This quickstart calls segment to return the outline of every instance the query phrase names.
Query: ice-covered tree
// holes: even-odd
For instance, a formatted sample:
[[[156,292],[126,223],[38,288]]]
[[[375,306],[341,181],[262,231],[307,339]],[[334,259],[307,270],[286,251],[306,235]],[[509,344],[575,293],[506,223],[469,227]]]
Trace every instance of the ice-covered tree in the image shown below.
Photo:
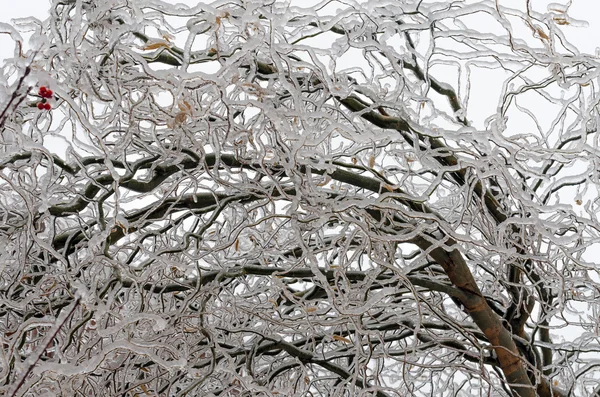
[[[188,6],[155,0],[53,0],[48,20],[26,19],[0,27],[14,41],[14,57],[3,61],[0,80],[0,388],[3,395],[160,396],[558,396],[599,394],[600,274],[594,258],[600,251],[600,151],[598,147],[599,60],[578,51],[563,31],[582,24],[571,19],[569,4],[537,9],[524,0],[518,9],[504,7],[501,1],[355,0],[333,1],[221,0]]]

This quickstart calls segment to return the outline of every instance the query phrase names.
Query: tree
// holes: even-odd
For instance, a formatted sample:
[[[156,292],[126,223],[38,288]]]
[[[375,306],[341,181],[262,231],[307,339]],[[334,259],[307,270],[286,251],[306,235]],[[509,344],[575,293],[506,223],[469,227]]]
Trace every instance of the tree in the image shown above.
[[[388,396],[544,396],[597,395],[600,276],[593,259],[600,240],[599,202],[597,58],[580,53],[561,30],[577,23],[559,3],[543,10],[506,8],[496,2],[368,1],[328,1],[306,7],[302,2],[233,0],[187,6],[154,0],[123,1],[53,0],[48,21],[20,20],[18,27],[32,36],[28,45],[15,28],[1,26],[15,42],[15,56],[2,67],[0,218],[1,250],[0,286],[1,390],[6,395],[181,396],[185,395]]]

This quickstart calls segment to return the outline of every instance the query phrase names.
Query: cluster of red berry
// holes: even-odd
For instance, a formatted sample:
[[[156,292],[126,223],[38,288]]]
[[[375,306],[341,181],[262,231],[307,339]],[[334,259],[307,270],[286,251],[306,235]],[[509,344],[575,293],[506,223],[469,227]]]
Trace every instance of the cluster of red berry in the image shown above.
[[[39,89],[38,93],[42,98],[41,102],[37,102],[37,108],[41,110],[49,110],[52,108],[51,104],[47,102],[47,98],[48,99],[53,97],[53,91],[42,85]]]

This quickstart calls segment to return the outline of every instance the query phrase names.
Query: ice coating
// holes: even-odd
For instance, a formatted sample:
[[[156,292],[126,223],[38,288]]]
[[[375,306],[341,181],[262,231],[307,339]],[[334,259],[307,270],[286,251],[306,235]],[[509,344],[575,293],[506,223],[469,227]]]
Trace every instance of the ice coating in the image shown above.
[[[200,395],[469,395],[594,395],[599,374],[591,356],[598,353],[599,240],[598,60],[570,41],[567,28],[583,26],[572,8],[555,2],[542,8],[510,8],[493,1],[444,2],[426,1],[225,1],[174,4],[155,0],[115,1],[55,0],[48,20],[22,19],[16,26],[0,24],[0,30],[14,41],[14,54],[0,68],[0,283],[1,391],[10,394],[56,392],[62,384],[87,395],[104,395],[108,383],[113,394]],[[54,91],[50,99],[39,95],[41,85]],[[52,109],[38,108],[44,98]]]

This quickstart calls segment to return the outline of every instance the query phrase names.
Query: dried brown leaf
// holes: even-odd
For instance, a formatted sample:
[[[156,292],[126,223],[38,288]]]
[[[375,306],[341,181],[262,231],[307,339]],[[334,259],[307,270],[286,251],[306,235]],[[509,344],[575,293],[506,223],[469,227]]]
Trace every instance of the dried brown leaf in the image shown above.
[[[541,38],[545,40],[549,40],[549,36],[539,27],[536,27],[536,31]]]
[[[169,48],[170,46],[170,44],[168,42],[164,41],[155,41],[157,42],[148,43],[142,48],[145,50],[152,50],[162,48]]]
[[[332,338],[337,341],[341,341],[345,343],[349,343],[350,345],[351,341],[349,339],[338,335],[333,335]]]
[[[178,102],[178,106],[181,111],[186,113],[191,114],[192,111],[192,107],[190,103],[189,102],[185,100],[182,100]]]

